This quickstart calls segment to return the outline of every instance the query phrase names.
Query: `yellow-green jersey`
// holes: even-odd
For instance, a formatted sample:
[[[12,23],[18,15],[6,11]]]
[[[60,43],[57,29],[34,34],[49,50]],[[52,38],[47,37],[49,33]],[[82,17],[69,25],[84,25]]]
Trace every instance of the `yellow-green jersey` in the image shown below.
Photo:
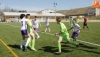
[[[30,24],[28,25],[27,24],[27,29],[30,34],[33,34],[33,30],[29,25],[31,25],[32,27],[32,20],[28,19],[27,18],[27,22]]]
[[[76,19],[76,23],[79,23],[80,20],[78,19],[80,18]]]
[[[69,34],[65,25],[64,24],[60,22],[60,33],[61,31],[60,37],[61,37],[65,40],[69,40]]]

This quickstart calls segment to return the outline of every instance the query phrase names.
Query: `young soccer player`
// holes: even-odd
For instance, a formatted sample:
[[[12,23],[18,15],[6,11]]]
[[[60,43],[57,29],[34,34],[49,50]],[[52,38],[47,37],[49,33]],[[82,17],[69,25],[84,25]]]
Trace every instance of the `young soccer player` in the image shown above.
[[[80,31],[81,27],[77,24],[75,18],[73,21],[73,26],[67,31],[71,31],[69,30],[74,29],[74,32],[72,34],[73,41],[76,41],[77,38],[80,33]]]
[[[38,32],[39,24],[41,26],[40,22],[41,21],[37,20],[37,16],[35,16],[35,20],[33,20],[34,30],[37,37],[38,38],[40,38],[39,34],[36,32]]]
[[[77,24],[79,24],[79,23],[80,19],[79,21],[79,16],[77,16],[76,21]]]
[[[48,28],[49,32],[51,31],[49,25],[49,18],[47,16],[46,20],[45,24],[46,22],[46,27],[45,32],[46,32]]]
[[[24,40],[25,42],[25,36],[28,35],[28,38],[25,46],[27,46],[30,40],[30,35],[27,30],[27,22],[26,24],[27,21],[25,17],[25,14],[22,14],[20,15],[21,21],[20,20],[21,26],[21,30],[22,38],[20,46],[20,49],[23,50]]]
[[[27,29],[30,34],[31,38],[31,40],[29,44],[29,46],[31,49],[32,50],[36,51],[35,46],[34,48],[35,44],[35,38],[33,26],[32,21],[30,18],[30,14],[28,14],[26,15],[27,23]],[[27,51],[27,47],[26,45],[26,49]]]
[[[89,28],[87,24],[88,19],[85,17],[84,16],[83,28],[84,30],[86,26],[87,27],[89,31]]]
[[[72,20],[73,22],[73,18],[71,16],[69,20],[71,22],[69,23],[71,28],[73,25]]]
[[[59,35],[58,44],[58,49],[59,51],[54,53],[59,54],[61,53],[61,43],[63,39],[67,41],[68,43],[78,46],[78,43],[74,42],[75,41],[70,41],[69,34],[65,25],[62,23],[60,18],[57,18],[56,20],[59,25],[60,29],[60,32],[59,32],[54,35]]]

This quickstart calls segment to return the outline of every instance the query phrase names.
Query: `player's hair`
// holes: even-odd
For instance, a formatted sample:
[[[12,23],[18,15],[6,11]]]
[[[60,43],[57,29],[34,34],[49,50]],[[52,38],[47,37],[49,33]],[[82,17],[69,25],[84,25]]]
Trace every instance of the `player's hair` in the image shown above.
[[[20,17],[21,20],[24,16],[25,18],[25,14],[21,14]]]
[[[76,19],[74,19],[72,20],[76,22]]]
[[[72,18],[71,16],[70,18]]]
[[[56,20],[60,22],[61,22],[61,18],[59,17],[57,17]]]
[[[30,14],[26,14],[26,18],[29,18],[27,17],[31,15]]]
[[[37,18],[37,16],[34,17]]]

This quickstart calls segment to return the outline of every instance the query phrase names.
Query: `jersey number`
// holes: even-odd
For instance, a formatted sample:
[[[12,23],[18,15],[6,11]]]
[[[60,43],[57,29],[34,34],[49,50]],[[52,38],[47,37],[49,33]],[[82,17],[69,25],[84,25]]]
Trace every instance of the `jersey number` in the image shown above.
[[[23,21],[21,21],[21,26],[23,26]]]

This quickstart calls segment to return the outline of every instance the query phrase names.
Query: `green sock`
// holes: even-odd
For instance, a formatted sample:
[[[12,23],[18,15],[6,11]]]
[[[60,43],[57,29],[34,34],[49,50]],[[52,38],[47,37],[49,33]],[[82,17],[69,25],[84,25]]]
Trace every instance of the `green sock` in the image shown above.
[[[78,43],[74,41],[71,41],[70,44],[75,45],[79,44]]]
[[[35,44],[35,40],[32,40],[32,49],[36,49],[34,48]]]
[[[58,47],[60,53],[61,51],[61,43],[58,42]]]

